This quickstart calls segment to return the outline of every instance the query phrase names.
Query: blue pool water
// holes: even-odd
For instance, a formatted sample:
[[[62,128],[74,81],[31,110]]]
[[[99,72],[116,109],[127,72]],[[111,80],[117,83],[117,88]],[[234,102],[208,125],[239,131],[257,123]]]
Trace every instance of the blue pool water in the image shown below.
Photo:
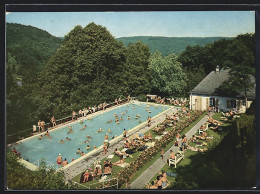
[[[120,106],[110,111],[101,114],[96,116],[92,116],[92,120],[83,119],[83,124],[80,124],[79,121],[70,124],[72,127],[73,132],[68,134],[67,132],[69,131],[68,125],[64,126],[59,129],[49,132],[52,138],[51,141],[48,137],[44,137],[41,141],[37,137],[27,140],[16,145],[11,147],[15,147],[21,154],[24,160],[29,160],[29,162],[34,163],[39,159],[44,159],[48,163],[52,164],[56,164],[56,160],[59,153],[61,153],[63,159],[67,158],[65,159],[70,163],[72,159],[76,159],[80,157],[76,152],[78,148],[86,153],[90,152],[95,144],[98,147],[103,144],[105,135],[107,132],[110,141],[113,136],[115,137],[120,135],[123,133],[124,129],[128,130],[133,128],[140,124],[140,122],[143,122],[147,120],[148,116],[153,117],[160,113],[169,108],[168,106],[153,105],[149,105],[145,103],[136,103],[130,104],[129,103]],[[89,135],[93,138],[89,140],[90,150],[86,150],[87,143],[84,143],[84,141],[88,140],[87,135]],[[119,120],[119,125],[115,121],[115,112],[120,119],[121,116],[124,120]],[[138,119],[134,119],[137,114],[142,116]],[[59,141],[63,138],[64,143],[60,145]],[[96,132],[100,128],[104,130],[100,133]],[[81,130],[84,125],[87,125],[87,129]],[[148,105],[148,109],[152,112],[150,114],[146,109]],[[72,140],[65,140],[67,136]],[[108,133],[109,128],[111,129],[111,133]],[[112,120],[111,124],[106,122]],[[128,116],[132,117],[128,120]],[[58,165],[54,166],[58,168]]]

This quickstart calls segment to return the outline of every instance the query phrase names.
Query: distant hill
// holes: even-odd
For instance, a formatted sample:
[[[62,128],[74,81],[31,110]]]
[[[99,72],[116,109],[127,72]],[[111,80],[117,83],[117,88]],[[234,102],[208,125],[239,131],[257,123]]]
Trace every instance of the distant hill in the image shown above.
[[[203,38],[199,37],[166,37],[146,36],[136,36],[132,37],[125,37],[117,38],[117,40],[122,41],[126,47],[129,43],[134,43],[138,41],[140,41],[146,44],[150,47],[150,51],[153,53],[157,50],[159,50],[163,55],[167,55],[171,53],[179,54],[180,53],[185,50],[187,46],[197,46],[195,45],[203,46],[209,43],[213,43],[215,41],[222,39],[231,39],[233,38],[225,37],[207,37]]]
[[[6,23],[6,54],[10,56],[14,57],[17,62],[18,70],[18,74],[24,79],[36,74],[37,72],[41,71],[43,67],[48,60],[57,50],[61,44],[63,40],[61,38],[55,37],[50,34],[46,31],[39,29],[35,27],[12,23]]]

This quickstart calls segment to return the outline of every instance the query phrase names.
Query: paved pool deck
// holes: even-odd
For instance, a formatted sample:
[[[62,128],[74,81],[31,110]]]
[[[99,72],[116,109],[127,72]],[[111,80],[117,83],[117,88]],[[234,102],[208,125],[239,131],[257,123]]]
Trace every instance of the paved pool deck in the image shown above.
[[[92,167],[95,161],[99,161],[104,159],[105,158],[109,155],[114,153],[115,148],[119,148],[124,146],[124,140],[123,136],[120,140],[110,145],[108,149],[108,153],[105,155],[103,155],[103,150],[98,151],[93,154],[92,154],[70,167],[63,170],[65,174],[65,181],[69,180],[75,177],[79,174],[86,170],[88,168]],[[135,133],[144,133],[150,129],[156,126],[160,123],[164,121],[165,119],[166,114],[169,114],[177,111],[178,107],[172,106],[170,108],[157,117],[155,116],[154,120],[153,118],[150,127],[146,126],[148,125],[142,126],[127,135],[128,136]]]
[[[130,188],[128,189],[144,189],[145,185],[154,177],[165,164],[167,164],[166,160],[170,154],[170,150],[174,150],[173,151],[175,154],[179,149],[179,148],[173,145],[171,148],[164,153],[164,159],[159,158],[145,171],[136,179],[130,184]],[[192,128],[186,133],[187,138],[190,139],[198,130],[200,126],[204,124],[207,120],[207,115],[206,115]],[[178,164],[177,167],[178,169]]]

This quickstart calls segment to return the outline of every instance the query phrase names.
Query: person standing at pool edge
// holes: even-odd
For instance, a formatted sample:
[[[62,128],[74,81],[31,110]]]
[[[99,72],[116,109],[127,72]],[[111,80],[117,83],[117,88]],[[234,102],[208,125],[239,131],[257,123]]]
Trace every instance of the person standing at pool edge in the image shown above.
[[[127,132],[124,128],[123,137],[126,137]]]
[[[57,164],[61,165],[62,161],[62,157],[61,154],[59,154],[56,160],[57,162]]]

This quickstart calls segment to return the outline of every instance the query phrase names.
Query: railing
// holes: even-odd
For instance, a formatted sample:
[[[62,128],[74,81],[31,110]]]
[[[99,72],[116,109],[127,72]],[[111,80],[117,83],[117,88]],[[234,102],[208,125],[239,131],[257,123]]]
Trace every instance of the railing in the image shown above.
[[[53,129],[52,123],[46,123],[44,126],[43,130],[37,126],[37,130],[33,132],[32,133],[32,128],[27,129],[22,131],[19,131],[15,133],[7,135],[7,144],[12,143],[18,140],[29,137],[38,133]],[[106,104],[105,108],[96,109],[93,113],[104,110],[113,106],[123,104],[129,100],[126,98],[124,99],[122,99],[121,102],[115,103],[117,102],[111,102],[113,103]],[[54,127],[64,124],[68,123],[73,120],[71,119],[74,117],[70,116],[68,116],[61,119],[57,120],[56,121],[56,126]],[[75,120],[77,120],[79,118],[84,117],[83,113],[82,115],[76,114]],[[86,115],[86,116],[92,114],[92,112],[88,112]],[[138,99],[135,97],[131,97],[131,99]],[[27,133],[30,131],[31,131],[31,133]],[[20,134],[22,135],[17,135]],[[12,138],[13,137],[15,138]]]
[[[92,189],[92,185],[93,187],[94,186],[94,188],[95,190],[96,188],[101,189],[101,188],[104,189],[111,188],[115,186],[116,186],[117,190],[118,188],[118,178],[112,178],[110,179],[106,179],[108,180],[104,179],[106,180],[102,181],[102,183],[98,182],[100,183],[94,183],[89,185],[89,189]],[[106,185],[106,182],[113,182],[111,181],[116,180],[116,184],[108,185]],[[99,186],[102,184],[102,187]],[[95,186],[94,185],[98,185],[96,186]]]
[[[56,168],[54,167],[58,166],[54,163],[47,161],[45,161],[46,165],[46,167]],[[36,166],[39,167],[41,162],[41,160],[39,159],[34,162],[32,163]]]
[[[98,183],[100,182],[96,183],[90,184],[88,187],[84,185],[79,183],[72,180],[67,181],[71,184],[77,185],[81,187],[83,187],[87,189],[91,189],[95,188],[93,189],[102,189],[100,188],[105,189],[115,187],[116,187],[117,190],[118,188],[118,178],[111,178],[113,179],[108,179],[101,182],[103,183]],[[116,180],[116,184],[113,184],[108,186],[107,187],[106,182],[111,182],[109,181],[113,182],[111,181]],[[98,186],[94,186],[93,188],[92,187],[93,185],[97,185]],[[99,186],[102,184],[102,187]]]
[[[87,188],[85,189],[89,189],[89,187],[87,187],[84,185],[79,183],[72,180],[67,181],[71,184],[74,183],[72,184],[77,185]]]

